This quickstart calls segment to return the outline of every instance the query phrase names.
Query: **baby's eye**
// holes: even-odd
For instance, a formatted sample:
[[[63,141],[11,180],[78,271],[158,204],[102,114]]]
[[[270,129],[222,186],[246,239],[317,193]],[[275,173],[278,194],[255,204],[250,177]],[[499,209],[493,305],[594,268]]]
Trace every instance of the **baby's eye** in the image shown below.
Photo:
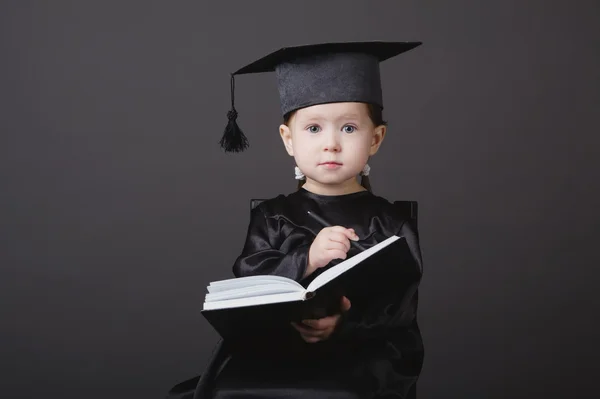
[[[350,125],[347,125],[343,127],[343,131],[346,133],[352,133],[354,132],[356,128],[355,127]]]
[[[308,127],[309,132],[314,133],[318,133],[320,130],[319,126],[313,125]]]

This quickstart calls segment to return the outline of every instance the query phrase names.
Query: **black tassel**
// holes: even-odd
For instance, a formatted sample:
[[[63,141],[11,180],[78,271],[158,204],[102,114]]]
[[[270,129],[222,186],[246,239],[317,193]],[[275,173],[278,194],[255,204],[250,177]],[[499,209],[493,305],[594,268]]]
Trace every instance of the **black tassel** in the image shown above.
[[[223,136],[220,141],[221,147],[227,152],[241,152],[249,147],[249,143],[236,121],[238,114],[234,105],[234,89],[235,87],[234,76],[232,73],[231,78],[231,110],[227,113],[228,123],[225,129]]]

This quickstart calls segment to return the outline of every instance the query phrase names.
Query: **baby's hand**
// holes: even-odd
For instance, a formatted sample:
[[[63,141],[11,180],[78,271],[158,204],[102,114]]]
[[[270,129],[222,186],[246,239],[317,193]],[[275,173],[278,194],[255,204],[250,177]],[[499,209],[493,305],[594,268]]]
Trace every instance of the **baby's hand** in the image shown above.
[[[335,315],[319,319],[305,320],[301,323],[292,322],[292,324],[306,342],[311,343],[315,343],[319,341],[326,340],[332,334],[340,320],[341,313]],[[341,309],[343,313],[349,310],[351,306],[349,299],[345,297],[342,297]]]
[[[305,273],[305,277],[311,274],[317,269],[325,266],[334,259],[345,259],[350,246],[350,239],[354,241],[359,239],[353,229],[348,229],[342,226],[324,227],[318,234],[310,247],[308,261],[307,269]]]

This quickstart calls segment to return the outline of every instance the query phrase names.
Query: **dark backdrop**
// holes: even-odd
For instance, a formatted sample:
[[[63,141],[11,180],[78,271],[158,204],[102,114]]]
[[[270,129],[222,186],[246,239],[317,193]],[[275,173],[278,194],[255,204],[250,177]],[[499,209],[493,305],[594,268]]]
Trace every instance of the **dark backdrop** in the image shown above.
[[[173,384],[201,372],[218,337],[199,313],[206,283],[231,276],[231,266],[242,245],[249,216],[249,199],[269,197],[294,190],[293,160],[286,154],[277,133],[280,116],[274,75],[245,76],[236,81],[239,121],[251,141],[251,150],[241,155],[226,155],[217,147],[229,107],[229,72],[281,46],[327,41],[374,40],[423,40],[423,47],[381,65],[389,135],[371,165],[374,191],[390,199],[418,200],[425,271],[419,317],[426,345],[426,360],[420,384],[420,398],[586,397],[595,380],[596,336],[599,224],[598,159],[600,55],[599,5],[593,1],[344,1],[121,1],[117,2],[3,1],[0,7],[0,167],[0,294],[0,396],[14,398],[162,398]]]

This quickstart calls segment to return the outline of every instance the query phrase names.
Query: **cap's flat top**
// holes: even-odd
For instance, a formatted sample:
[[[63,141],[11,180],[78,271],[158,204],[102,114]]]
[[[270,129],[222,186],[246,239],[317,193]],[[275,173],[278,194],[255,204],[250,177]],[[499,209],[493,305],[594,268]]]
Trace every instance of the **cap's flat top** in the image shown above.
[[[324,43],[282,48],[238,70],[233,74],[242,74],[268,72],[273,72],[278,64],[303,57],[320,54],[337,53],[351,53],[353,52],[369,54],[375,56],[380,62],[412,49],[422,44],[422,42],[394,42],[371,41],[367,42],[352,42]]]

